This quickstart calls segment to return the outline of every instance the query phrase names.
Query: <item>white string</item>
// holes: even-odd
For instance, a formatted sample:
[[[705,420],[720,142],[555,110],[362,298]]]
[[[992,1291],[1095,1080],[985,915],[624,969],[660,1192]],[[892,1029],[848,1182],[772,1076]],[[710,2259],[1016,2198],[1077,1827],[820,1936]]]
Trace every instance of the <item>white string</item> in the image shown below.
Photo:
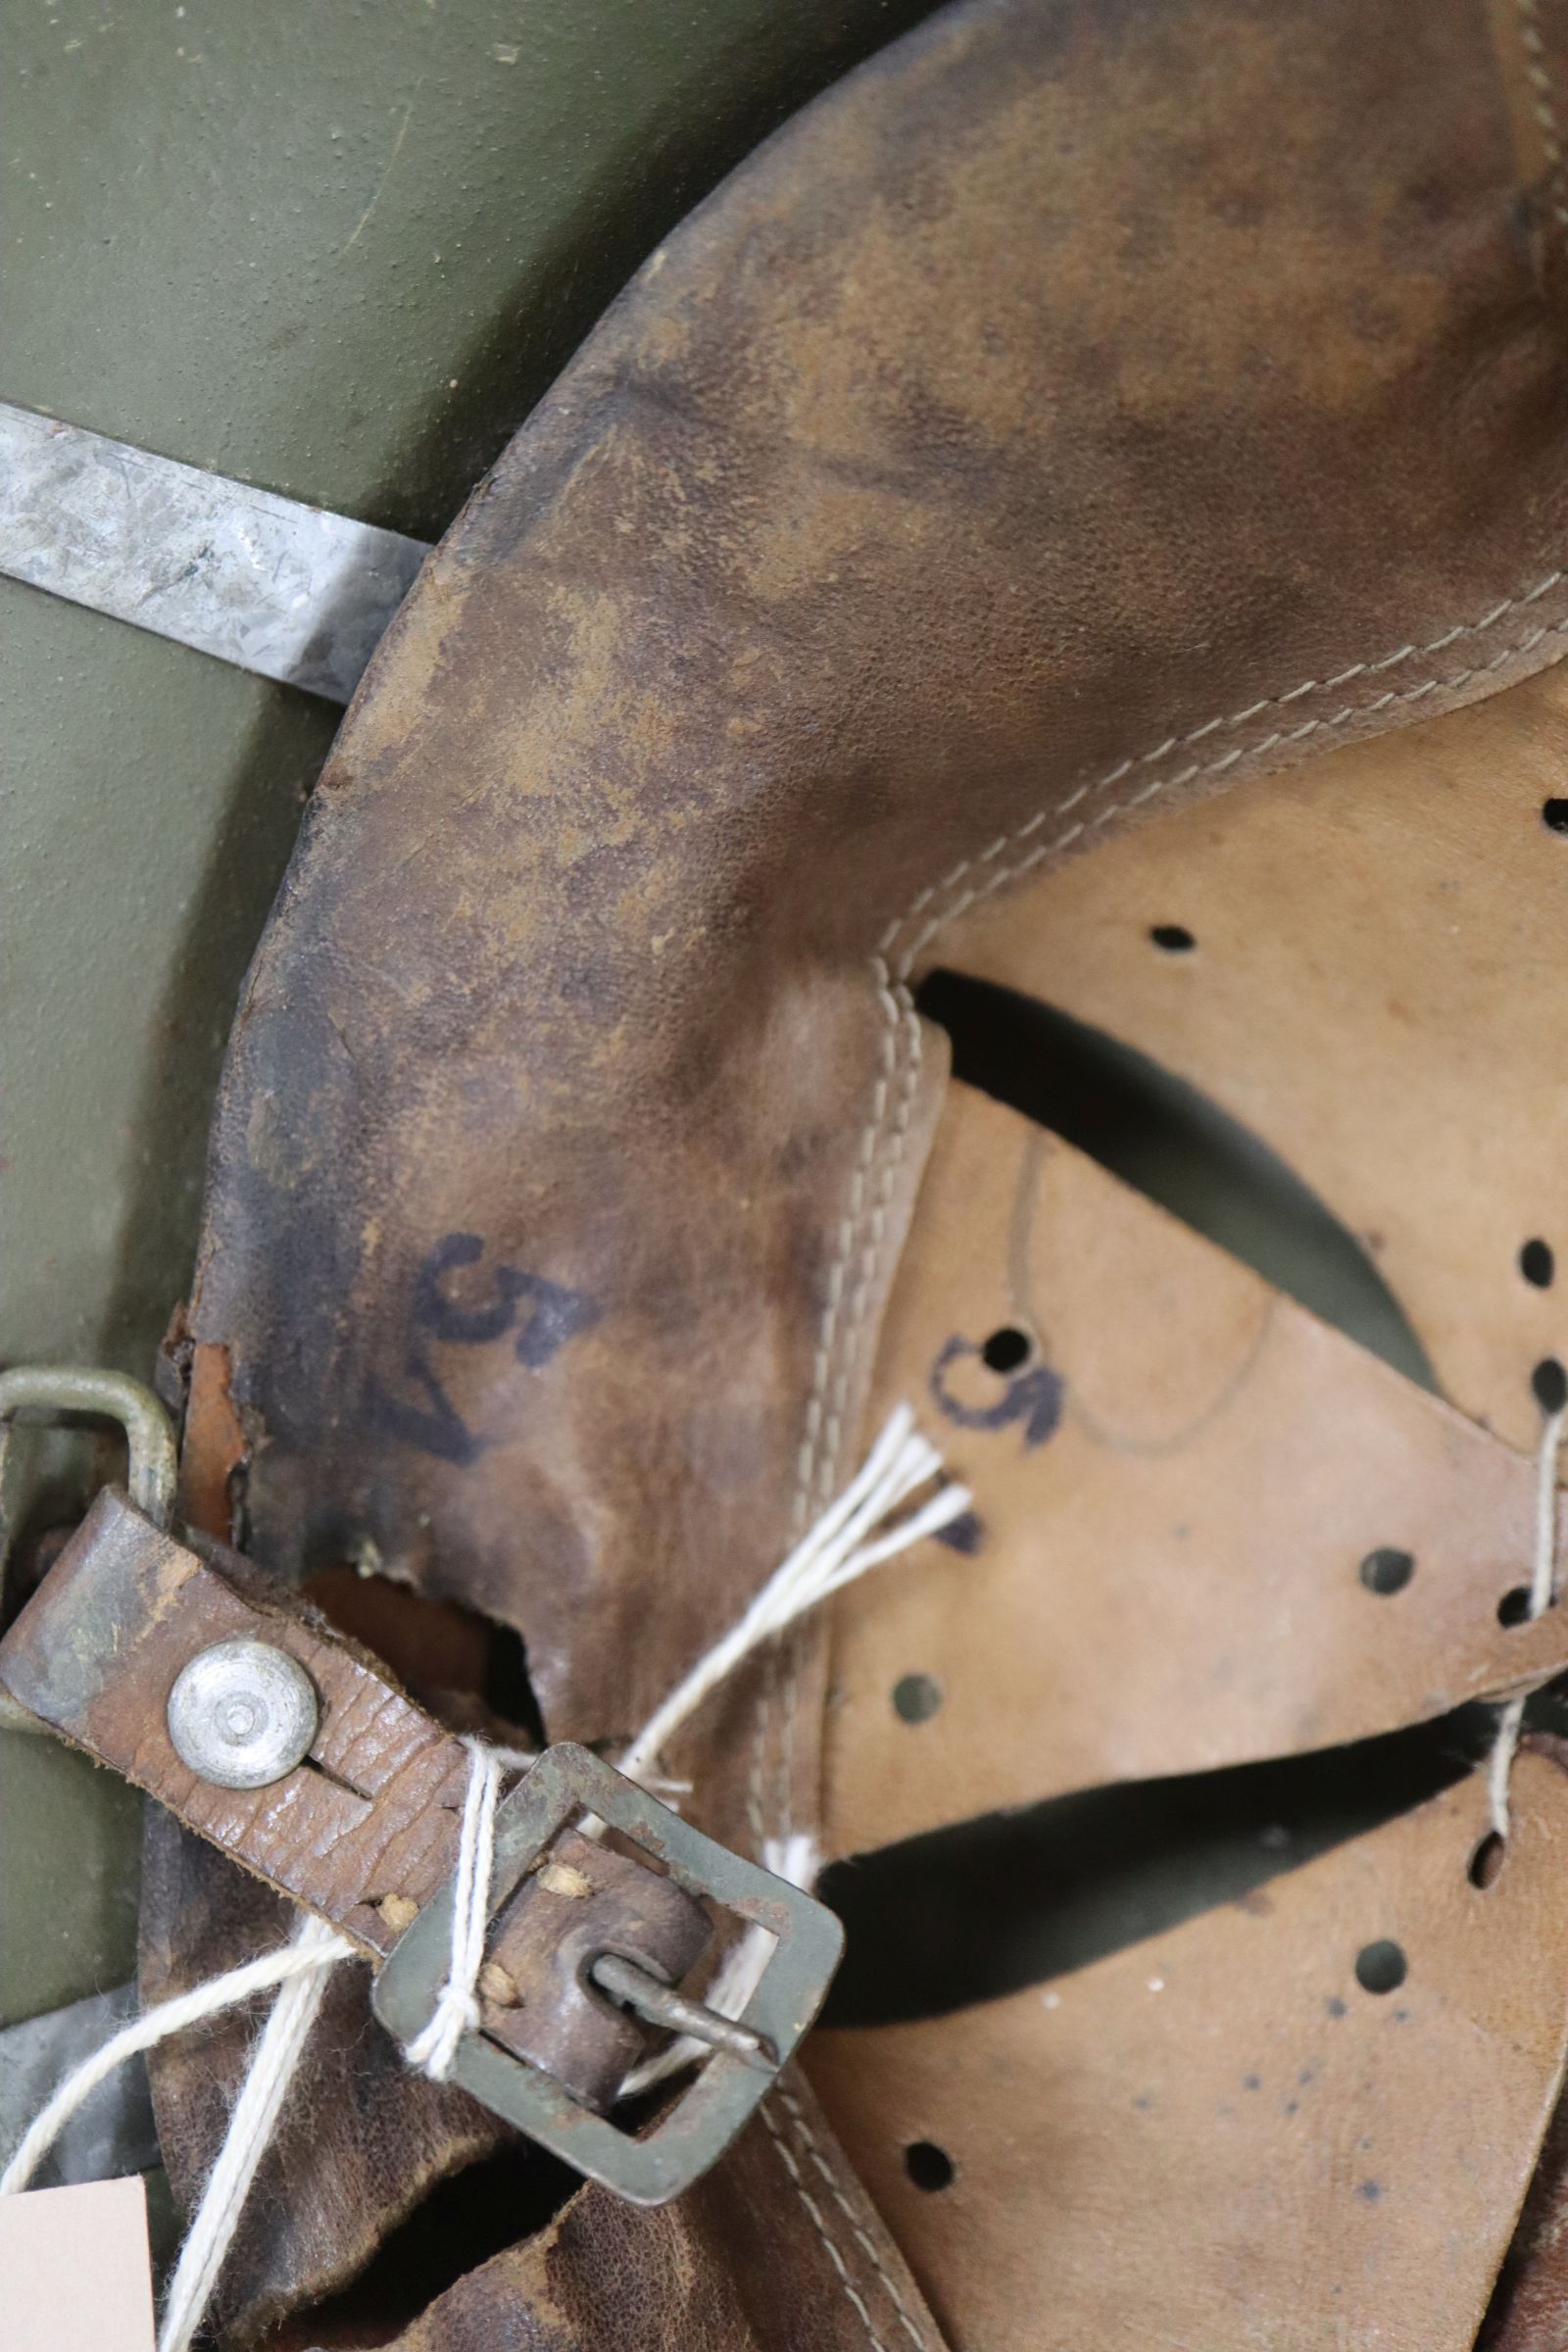
[[[66,2080],[37,2118],[0,2180],[0,2191],[22,2187],[69,2117],[121,2060],[270,1984],[284,1985],[259,2042],[170,2289],[158,2352],[186,2352],[220,2273],[259,2163],[271,2136],[323,1994],[326,1972],[359,1948],[314,1916],[307,1916],[291,1943],[152,2010],[116,2035]],[[833,1592],[955,1520],[971,1506],[967,1489],[948,1484],[927,1503],[876,1537],[876,1527],[943,1467],[937,1450],[915,1431],[911,1408],[902,1405],[891,1416],[860,1471],[772,1577],[738,1622],[690,1671],[618,1760],[618,1770],[646,1787],[664,1787],[655,1769],[663,1748],[708,1695],[757,1648]],[[470,1761],[455,1878],[452,1957],[435,2012],[404,2056],[437,2080],[445,2080],[463,2034],[479,2024],[477,1985],[488,1920],[495,1808],[502,1771],[533,1758],[467,1740]],[[712,1988],[726,2015],[740,2015],[760,1980],[772,1940],[752,1931],[731,1949]],[[810,1839],[796,1836],[764,1850],[769,1866],[802,1886],[811,1884],[818,1862]],[[659,2081],[694,2054],[678,2041],[640,2079]]]
[[[642,1785],[654,1780],[662,1751],[710,1691],[754,1650],[828,1595],[968,1510],[972,1498],[965,1488],[945,1485],[925,1506],[873,1539],[873,1533],[901,1503],[941,1470],[941,1455],[915,1429],[912,1409],[902,1404],[890,1417],[860,1471],[770,1579],[738,1622],[697,1662],[617,1760],[617,1769]],[[436,2081],[446,2080],[464,2034],[476,2030],[480,2019],[477,1986],[488,1924],[494,1814],[500,1774],[477,1741],[469,1741],[471,1765],[454,1891],[452,1944],[448,1973],[434,2014],[404,2055]],[[739,2016],[765,1968],[771,1939],[747,1936],[731,1947],[713,1991],[738,2000]],[[687,2059],[679,2041],[629,2079],[642,2088]]]
[[[186,2352],[203,2315],[325,1993],[327,1969],[357,1950],[344,1936],[313,1915],[301,1920],[291,1948],[317,1965],[286,1982],[262,2032],[229,2121],[227,2132],[183,2245],[166,2302],[157,2352]]]
[[[501,1758],[475,1738],[464,1740],[470,1754],[470,1768],[463,1814],[453,1896],[453,1936],[449,1971],[430,2018],[418,2035],[404,2048],[405,2058],[434,2082],[447,2082],[462,2036],[478,2029],[481,2013],[476,1986],[483,1956],[494,1856],[494,1819],[502,1773]]]
[[[1534,1563],[1525,1622],[1536,1620],[1556,1602],[1558,1463],[1568,1407],[1548,1415],[1544,1424],[1538,1458]],[[1494,1830],[1505,1840],[1509,1833],[1511,1774],[1521,1736],[1526,1697],[1522,1694],[1508,1701],[1501,1710],[1489,1767],[1489,1789]]]
[[[39,2112],[0,2176],[0,2195],[22,2192],[67,2122],[122,2063],[173,2034],[303,1974],[316,1973],[330,1959],[347,1955],[355,1948],[341,1937],[342,1954],[326,1953],[293,1940],[141,2013],[109,2038],[69,2076]]]
[[[702,1999],[710,2009],[732,2021],[739,2020],[758,1989],[777,1942],[766,1930],[753,1924],[731,1945]],[[808,1892],[820,1872],[821,1854],[813,1838],[798,1831],[782,1838],[765,1838],[761,1858],[768,1871]],[[621,2082],[620,2098],[636,2096],[709,2054],[709,2045],[693,2036],[677,2036],[661,2052],[639,2064]]]
[[[731,1675],[747,1655],[822,1600],[873,1567],[946,1526],[970,1508],[971,1496],[963,1487],[948,1484],[924,1506],[874,1541],[864,1541],[887,1515],[943,1468],[939,1452],[915,1430],[912,1409],[901,1404],[890,1417],[860,1471],[765,1585],[738,1622],[695,1665],[617,1760],[620,1772],[641,1782],[668,1742],[716,1685]]]

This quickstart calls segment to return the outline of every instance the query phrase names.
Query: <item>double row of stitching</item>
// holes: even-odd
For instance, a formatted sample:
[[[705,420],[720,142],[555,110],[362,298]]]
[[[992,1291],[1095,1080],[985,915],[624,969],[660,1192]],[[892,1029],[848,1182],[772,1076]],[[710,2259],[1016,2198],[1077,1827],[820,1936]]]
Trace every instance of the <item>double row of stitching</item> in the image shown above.
[[[880,937],[868,964],[882,1022],[876,1072],[827,1280],[797,1467],[792,1522],[798,1534],[822,1481],[831,1478],[842,1440],[844,1412],[860,1335],[873,1298],[889,1209],[907,1141],[918,1082],[921,1033],[909,987],[913,966],[939,931],[1007,884],[1167,789],[1241,768],[1268,754],[1446,690],[1451,691],[1526,658],[1549,636],[1568,633],[1568,621],[1545,622],[1484,662],[1396,688],[1291,726],[1274,726],[1255,741],[1179,764],[1089,814],[1086,808],[1119,784],[1178,760],[1181,754],[1358,679],[1372,679],[1493,630],[1504,617],[1533,606],[1568,579],[1561,569],[1420,646],[1409,642],[1323,678],[1313,678],[1162,740],[1036,812],[919,892]],[[765,2107],[762,2113],[789,2176],[865,2330],[869,2352],[888,2352],[794,2152]],[[857,2222],[793,2102],[804,2147],[845,2214],[861,2250],[916,2345],[924,2341],[894,2290],[872,2241]],[[767,1747],[779,1674],[771,1664],[759,1696],[749,1810],[754,1834],[761,1838]],[[783,1662],[785,1718],[775,1808],[780,1823],[791,1805],[798,1678],[789,1659]],[[1062,830],[1047,831],[1053,816],[1074,818]]]
[[[1091,831],[1169,791],[1201,777],[1217,775],[1269,753],[1445,690],[1456,690],[1528,655],[1548,637],[1568,632],[1568,623],[1560,620],[1535,627],[1485,662],[1428,677],[1413,687],[1394,689],[1289,727],[1275,727],[1254,742],[1186,763],[1032,847],[1021,859],[999,863],[1057,816],[1065,816],[1121,783],[1216,735],[1231,732],[1269,711],[1284,710],[1313,692],[1332,692],[1351,678],[1376,676],[1419,655],[1429,656],[1469,637],[1485,634],[1510,613],[1531,607],[1568,577],[1558,569],[1520,596],[1502,601],[1475,621],[1458,625],[1422,647],[1403,646],[1379,659],[1261,700],[1118,762],[1104,774],[1042,809],[918,894],[880,938],[873,963],[884,968],[910,923],[931,907],[932,912],[891,964],[897,980],[906,982],[917,958],[940,930],[998,889]]]
[[[763,2105],[760,2113],[792,2184],[862,2326],[870,2352],[891,2352],[856,2280],[802,2168],[801,2155],[810,2165],[843,2216],[875,2281],[892,2306],[895,2322],[918,2352],[928,2352],[927,2340],[889,2274],[870,2235],[855,2212],[808,2125],[801,2105],[781,2082],[777,2095],[788,2110],[801,2154],[792,2147],[772,2112],[772,2099]]]
[[[1370,678],[1490,631],[1508,615],[1531,607],[1568,578],[1557,568],[1529,588],[1421,645],[1409,643],[1325,677],[1313,678],[1163,740],[1046,807],[919,892],[883,933],[870,959],[871,982],[884,1017],[878,1069],[829,1269],[799,1455],[793,1516],[798,1529],[836,1459],[856,1343],[871,1296],[893,1189],[909,1126],[918,1073],[920,1030],[908,985],[916,961],[940,930],[1004,886],[1083,837],[1182,784],[1235,770],[1273,752],[1445,690],[1451,691],[1526,658],[1547,638],[1568,633],[1568,621],[1556,620],[1532,629],[1484,662],[1429,677],[1287,727],[1275,726],[1256,740],[1181,765],[1036,841],[1053,817],[1069,815],[1130,778],[1173,760],[1184,751],[1356,678]],[[872,1179],[894,1094],[899,1103],[880,1175]],[[853,1286],[848,1273],[858,1249],[861,1262]],[[901,938],[922,914],[926,918],[900,949]]]
[[[1540,27],[1538,0],[1517,0],[1516,16],[1524,54],[1524,72],[1531,86],[1532,102],[1547,166],[1552,208],[1563,242],[1568,248],[1568,204],[1564,195],[1564,152],[1553,84],[1544,40]]]

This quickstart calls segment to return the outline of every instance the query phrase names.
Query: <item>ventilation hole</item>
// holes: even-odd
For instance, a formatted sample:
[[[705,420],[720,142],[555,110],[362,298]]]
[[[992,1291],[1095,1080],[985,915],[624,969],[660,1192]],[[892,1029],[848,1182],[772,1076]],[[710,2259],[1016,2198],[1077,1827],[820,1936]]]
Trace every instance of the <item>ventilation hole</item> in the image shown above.
[[[1033,1349],[1030,1338],[1024,1331],[1012,1326],[1004,1326],[992,1332],[983,1344],[980,1352],[986,1366],[996,1373],[1006,1374],[1018,1369],[1028,1358]]]
[[[1488,1832],[1477,1844],[1471,1856],[1467,1874],[1473,1886],[1483,1890],[1490,1888],[1494,1883],[1501,1869],[1505,1851],[1505,1838],[1494,1829]]]
[[[1367,1992],[1380,1995],[1394,1991],[1405,1982],[1407,1971],[1406,1958],[1400,1946],[1395,1940],[1384,1938],[1371,1941],[1361,1949],[1355,1960],[1354,1971],[1358,1984]]]
[[[1515,1628],[1529,1621],[1531,1612],[1531,1588],[1526,1585],[1519,1585],[1506,1592],[1498,1602],[1496,1614],[1499,1624],[1506,1628]]]
[[[1213,1242],[1422,1387],[1437,1386],[1420,1342],[1362,1243],[1347,1230],[1264,1144],[1193,1087],[1124,1044],[1022,994],[940,969],[920,984],[916,1003],[951,1037],[955,1075],[1067,1142]]]
[[[1547,828],[1558,834],[1568,834],[1568,798],[1550,798],[1544,803],[1542,808],[1543,820]]]
[[[905,1675],[895,1685],[892,1695],[895,1712],[904,1721],[910,1724],[920,1724],[933,1717],[942,1704],[943,1692],[940,1684],[929,1674],[916,1672]]]
[[[830,1865],[820,1892],[848,1929],[844,1962],[829,1993],[826,2020],[835,2027],[880,2026],[932,2018],[1061,1978],[1203,1913],[1251,1896],[1271,1880],[1411,1809],[1458,1782],[1492,1751],[1495,1711],[1476,1704],[1437,1722],[1338,1748],[1199,1774],[1080,1791],[1024,1808],[977,1817]],[[1485,1816],[1448,1857],[1456,1886]]]
[[[1360,1563],[1358,1573],[1361,1582],[1369,1591],[1381,1595],[1391,1595],[1399,1592],[1410,1582],[1415,1570],[1415,1558],[1407,1552],[1394,1547],[1379,1547],[1368,1553]]]
[[[1195,937],[1185,926],[1174,924],[1159,924],[1152,927],[1149,935],[1152,943],[1163,952],[1170,954],[1183,954],[1192,952],[1197,945]]]
[[[1554,1254],[1549,1245],[1537,1237],[1526,1242],[1519,1251],[1518,1264],[1523,1278],[1534,1287],[1544,1290],[1551,1286],[1554,1274]]]
[[[906,2145],[904,2154],[905,2168],[911,2182],[923,2191],[936,2192],[950,2186],[956,2176],[956,2168],[951,2158],[941,2146],[927,2139]]]
[[[1544,1412],[1552,1415],[1562,1411],[1568,1403],[1568,1374],[1559,1360],[1548,1356],[1537,1364],[1532,1375],[1531,1385],[1537,1400]]]

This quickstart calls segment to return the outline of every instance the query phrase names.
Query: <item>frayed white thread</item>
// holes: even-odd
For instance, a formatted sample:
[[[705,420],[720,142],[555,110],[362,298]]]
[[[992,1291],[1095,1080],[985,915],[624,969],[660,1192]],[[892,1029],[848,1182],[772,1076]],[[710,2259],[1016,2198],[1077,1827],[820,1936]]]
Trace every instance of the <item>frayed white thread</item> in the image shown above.
[[[961,1486],[946,1486],[920,1509],[875,1537],[874,1532],[896,1508],[942,1470],[941,1456],[915,1427],[912,1409],[901,1404],[890,1417],[859,1473],[775,1573],[734,1627],[698,1661],[617,1760],[617,1769],[641,1785],[669,1789],[656,1770],[664,1747],[706,1698],[754,1650],[830,1594],[967,1511],[972,1497]],[[404,2055],[435,2080],[446,2080],[464,2033],[476,2029],[481,2012],[476,1989],[488,1926],[493,1815],[499,1775],[483,1776],[484,1749],[470,1741],[474,1762],[466,1805],[454,1900],[452,1954],[437,2012]],[[738,2017],[760,1980],[772,1939],[748,1934],[733,1946],[715,1982],[711,2006]],[[642,2089],[682,2065],[699,2045],[677,2042],[627,2079]],[[810,1865],[811,1840],[797,1838],[779,1843],[784,1876]],[[718,1996],[738,1993],[737,2006],[727,2010]]]
[[[476,1988],[487,1928],[494,1856],[494,1819],[502,1775],[502,1759],[476,1739],[465,1740],[470,1758],[454,1886],[452,1948],[448,1974],[428,2023],[403,2050],[406,2060],[435,2082],[447,2082],[463,2035],[479,2028],[481,2012]]]
[[[292,1948],[315,1968],[293,1976],[279,1995],[257,2043],[222,2144],[182,2249],[167,2298],[158,2342],[158,2352],[186,2352],[202,2318],[318,2014],[326,1985],[327,1969],[356,1950],[339,1933],[312,1915],[305,1917],[296,1933]]]
[[[1538,1457],[1534,1562],[1526,1621],[1535,1621],[1555,1603],[1556,1595],[1557,1537],[1557,1478],[1559,1457],[1568,1409],[1559,1409],[1544,1420]],[[1511,1773],[1520,1740],[1526,1699],[1522,1693],[1502,1707],[1489,1766],[1489,1788],[1493,1828],[1505,1840],[1509,1833]]]
[[[145,2011],[115,2034],[66,2079],[38,2114],[0,2176],[0,2195],[22,2192],[67,2122],[121,2064],[172,2035],[302,1975],[313,1975],[337,1958],[350,1956],[357,1948],[340,1936],[341,1951],[320,1950],[295,1939]]]
[[[872,1531],[913,1492],[942,1471],[941,1455],[915,1429],[912,1409],[901,1404],[890,1417],[860,1471],[765,1585],[738,1622],[695,1665],[617,1760],[618,1770],[641,1783],[669,1741],[709,1694],[756,1648],[874,1566],[944,1528],[970,1508],[971,1496],[961,1486],[946,1485],[923,1507],[875,1538]]]
[[[257,2047],[172,2284],[157,2352],[187,2352],[226,2255],[258,2166],[269,2144],[324,1991],[326,1971],[359,1951],[347,1938],[311,1915],[290,1943],[149,2012],[115,2036],[67,2080],[35,2120],[0,2180],[0,2191],[22,2187],[68,2118],[122,2059],[266,1987],[284,1984]],[[649,1788],[677,1788],[655,1771],[662,1748],[714,1688],[760,1645],[830,1594],[948,1525],[971,1507],[968,1490],[953,1484],[878,1537],[879,1523],[943,1468],[939,1452],[916,1431],[909,1406],[894,1411],[858,1476],[775,1573],[736,1626],[699,1661],[622,1755],[617,1768]],[[470,1770],[460,1836],[452,1959],[434,2017],[404,2054],[427,2073],[450,2062],[464,2032],[478,2021],[477,1983],[487,1923],[495,1804],[502,1771],[533,1762],[532,1755],[468,1740]],[[773,1939],[751,1930],[729,1953],[712,1989],[738,2017],[760,1982]],[[798,1832],[763,1848],[766,1866],[808,1888],[820,1865],[813,1840]],[[659,2081],[703,2049],[678,2042],[627,2083]]]

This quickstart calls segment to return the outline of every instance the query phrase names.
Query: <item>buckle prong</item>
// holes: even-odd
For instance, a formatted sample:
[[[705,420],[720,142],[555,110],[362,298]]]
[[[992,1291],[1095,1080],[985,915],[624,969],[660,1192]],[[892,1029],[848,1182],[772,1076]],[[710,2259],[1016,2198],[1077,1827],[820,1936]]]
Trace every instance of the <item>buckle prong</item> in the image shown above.
[[[762,2037],[698,2000],[685,1995],[620,1954],[607,1952],[597,1956],[588,1973],[595,1984],[613,2000],[657,2028],[703,2042],[711,2048],[727,2050],[771,2077],[779,2070],[777,2056]]]

